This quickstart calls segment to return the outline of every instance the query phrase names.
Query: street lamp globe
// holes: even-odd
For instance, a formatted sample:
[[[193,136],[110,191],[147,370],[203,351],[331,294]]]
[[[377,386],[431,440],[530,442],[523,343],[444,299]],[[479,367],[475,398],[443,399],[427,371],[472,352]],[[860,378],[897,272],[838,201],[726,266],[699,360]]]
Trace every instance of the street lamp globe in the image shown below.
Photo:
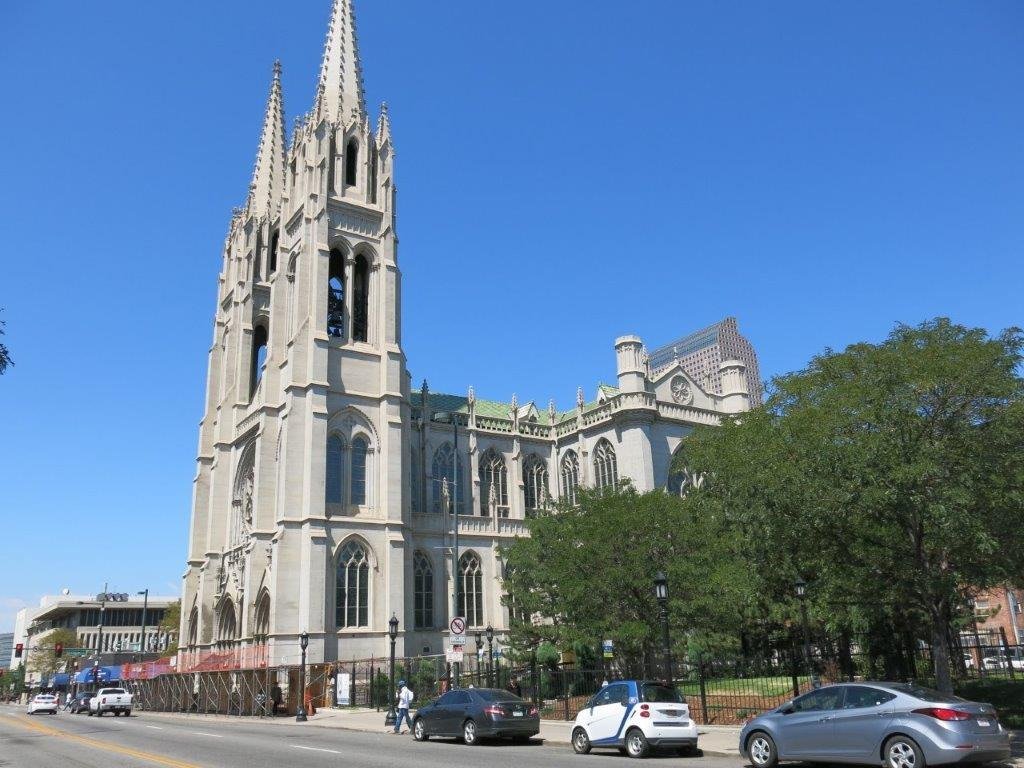
[[[389,627],[388,633],[391,640],[395,640],[397,638],[399,621],[394,613],[388,623]]]
[[[667,578],[664,572],[660,571],[654,576],[654,586],[656,599],[661,602],[667,600],[668,595]]]
[[[485,634],[486,632],[486,637],[489,643],[493,642],[494,634],[493,628],[490,624],[486,627]]]
[[[802,598],[805,596],[807,584],[805,580],[801,577],[799,577],[794,581],[794,586],[795,592],[798,598]]]
[[[308,632],[304,631],[299,636],[301,650],[305,651],[308,647],[309,637]]]

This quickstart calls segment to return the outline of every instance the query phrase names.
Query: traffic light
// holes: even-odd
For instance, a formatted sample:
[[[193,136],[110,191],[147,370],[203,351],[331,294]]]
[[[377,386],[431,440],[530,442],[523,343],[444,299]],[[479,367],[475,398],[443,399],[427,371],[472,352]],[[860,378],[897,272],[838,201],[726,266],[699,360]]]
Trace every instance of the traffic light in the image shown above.
[[[60,658],[62,656],[64,648],[62,643],[59,642],[55,644],[54,652],[56,658]]]
[[[15,646],[15,658],[21,658],[23,654],[23,649],[24,647],[22,643],[17,643]]]

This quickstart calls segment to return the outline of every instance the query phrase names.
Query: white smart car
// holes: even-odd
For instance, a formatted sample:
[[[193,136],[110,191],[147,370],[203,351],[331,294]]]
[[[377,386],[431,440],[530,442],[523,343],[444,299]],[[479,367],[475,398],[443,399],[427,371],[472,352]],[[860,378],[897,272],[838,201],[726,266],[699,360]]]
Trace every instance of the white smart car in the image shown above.
[[[636,758],[646,757],[653,748],[672,748],[682,754],[696,754],[698,735],[696,724],[690,719],[688,707],[678,691],[659,682],[628,680],[613,682],[601,688],[577,715],[571,736],[573,749],[578,754],[588,754],[592,748],[609,747]]]
[[[28,707],[28,714],[34,714],[38,712],[46,712],[56,715],[59,706],[57,696],[50,694],[38,694],[30,700]]]

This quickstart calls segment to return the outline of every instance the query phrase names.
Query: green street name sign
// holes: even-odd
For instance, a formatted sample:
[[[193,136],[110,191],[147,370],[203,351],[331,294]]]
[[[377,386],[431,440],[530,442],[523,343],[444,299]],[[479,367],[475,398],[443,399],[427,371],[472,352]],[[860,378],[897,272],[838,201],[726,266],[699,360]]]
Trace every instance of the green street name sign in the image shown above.
[[[90,653],[89,649],[85,648],[64,648],[64,654],[73,657],[86,657]]]

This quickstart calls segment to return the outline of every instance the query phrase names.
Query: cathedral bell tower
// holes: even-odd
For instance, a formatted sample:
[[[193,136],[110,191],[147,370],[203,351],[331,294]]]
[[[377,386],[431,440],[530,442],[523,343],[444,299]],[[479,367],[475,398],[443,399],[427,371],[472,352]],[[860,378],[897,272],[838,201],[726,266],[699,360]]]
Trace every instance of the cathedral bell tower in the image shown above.
[[[352,0],[334,0],[312,110],[296,120],[286,148],[280,65],[275,64],[254,173],[245,206],[234,211],[224,251],[194,493],[188,566],[184,578],[181,633],[184,665],[213,649],[264,654],[270,665],[292,663],[298,635],[308,631],[310,661],[336,659],[342,643],[351,652],[378,653],[390,615],[402,611],[405,507],[408,452],[408,379],[400,335],[401,276],[398,268],[391,126],[385,105],[373,130],[365,103]],[[337,564],[343,548],[359,565],[351,586]]]

